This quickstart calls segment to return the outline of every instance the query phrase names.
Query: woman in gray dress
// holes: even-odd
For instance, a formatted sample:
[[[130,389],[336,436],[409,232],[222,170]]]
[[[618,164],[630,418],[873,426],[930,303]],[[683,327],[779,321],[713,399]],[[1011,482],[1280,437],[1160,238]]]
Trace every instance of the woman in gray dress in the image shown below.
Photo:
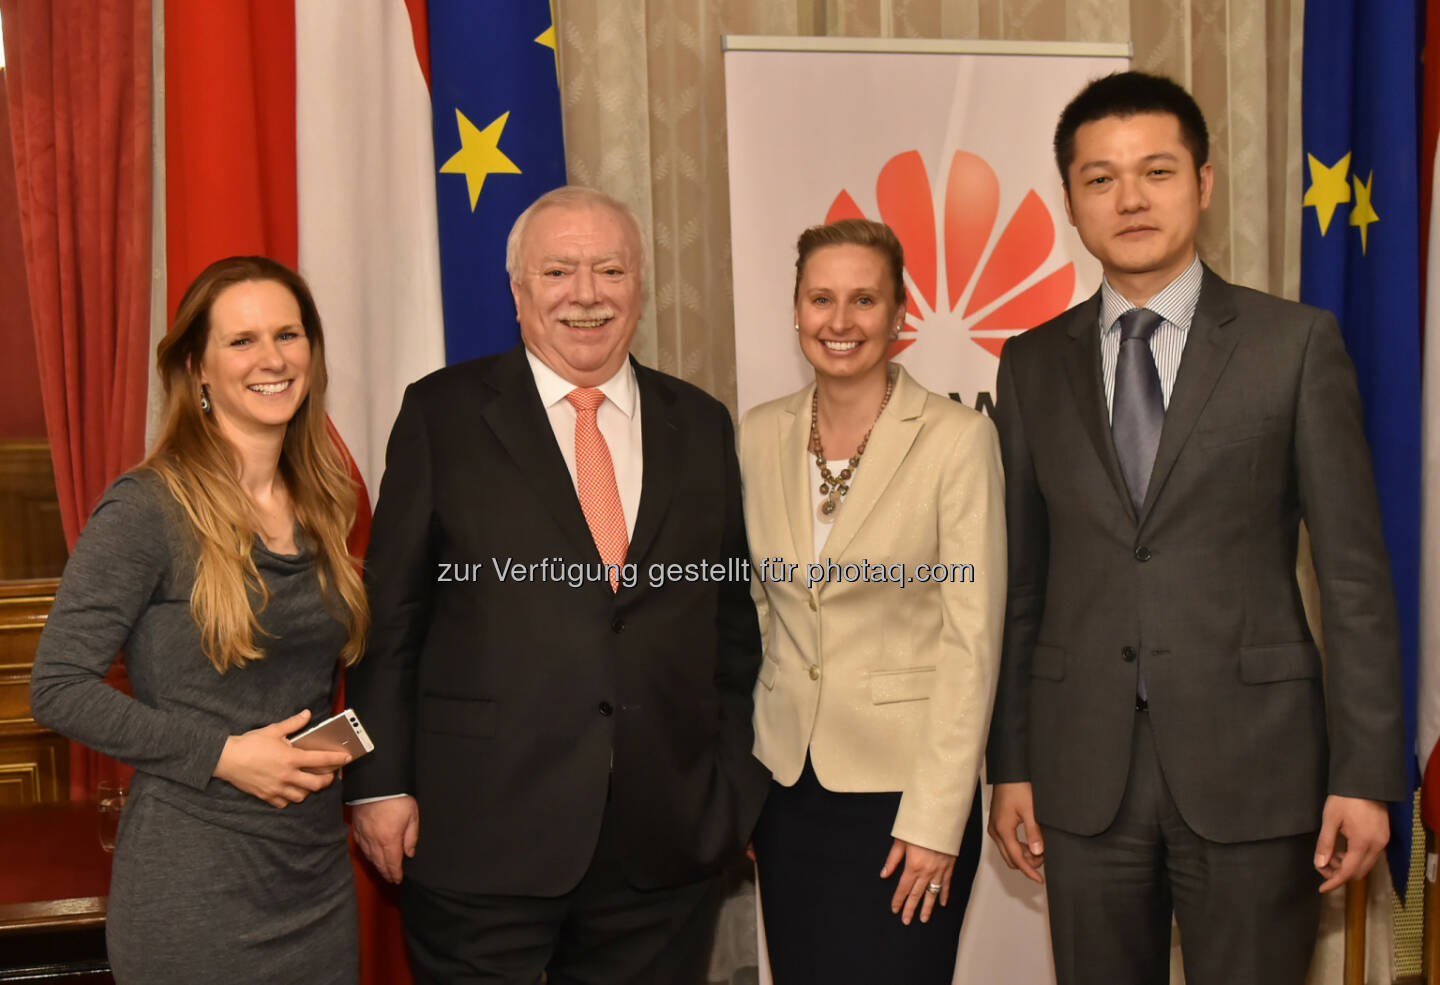
[[[355,514],[356,492],[342,454],[327,432],[323,336],[316,306],[302,278],[279,263],[260,257],[233,257],[211,264],[188,289],[156,357],[167,395],[163,430],[151,454],[102,496],[72,554],[37,651],[31,695],[37,721],[137,768],[118,834],[108,909],[107,942],[118,985],[213,982],[353,985],[358,978],[355,899],[336,771],[349,758],[343,753],[296,750],[285,737],[328,714],[339,668],[360,656],[369,617],[359,573],[344,543]],[[111,688],[102,679],[116,652],[123,649],[134,698]]]

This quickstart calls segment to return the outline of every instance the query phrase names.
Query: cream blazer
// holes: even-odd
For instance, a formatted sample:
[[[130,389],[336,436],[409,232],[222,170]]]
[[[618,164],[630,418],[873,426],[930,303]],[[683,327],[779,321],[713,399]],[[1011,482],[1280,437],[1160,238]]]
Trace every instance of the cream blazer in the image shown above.
[[[825,570],[809,567],[816,560],[809,451],[811,387],[755,408],[741,421],[740,450],[745,516],[753,567],[752,587],[764,640],[764,656],[755,691],[755,754],[783,785],[797,782],[808,750],[819,780],[829,790],[847,792],[901,791],[902,796],[892,835],[933,850],[957,854],[976,788],[997,681],[1006,589],[1006,540],[1002,470],[995,428],[986,417],[921,387],[901,367],[891,399],[880,417],[818,560]],[[944,566],[945,581],[925,566]]]

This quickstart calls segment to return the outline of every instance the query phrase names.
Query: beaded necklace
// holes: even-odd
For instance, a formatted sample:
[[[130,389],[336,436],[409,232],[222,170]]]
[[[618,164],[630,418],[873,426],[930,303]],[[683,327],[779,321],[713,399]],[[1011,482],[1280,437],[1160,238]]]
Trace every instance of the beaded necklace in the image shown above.
[[[843,498],[849,491],[849,483],[858,467],[874,427],[892,395],[895,384],[895,374],[887,374],[887,383],[885,393],[874,420],[862,438],[853,454],[837,476],[830,472],[823,451],[818,424],[818,386],[812,395],[810,449],[816,456],[816,463],[822,479],[819,491],[825,498],[820,502],[817,513],[820,522],[834,523],[835,515]]]

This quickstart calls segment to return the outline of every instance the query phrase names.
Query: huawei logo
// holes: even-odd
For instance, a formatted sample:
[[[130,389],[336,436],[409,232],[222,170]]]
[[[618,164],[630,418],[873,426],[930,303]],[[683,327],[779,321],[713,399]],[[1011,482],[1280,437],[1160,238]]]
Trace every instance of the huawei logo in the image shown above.
[[[906,325],[891,350],[892,357],[915,343],[920,325],[954,317],[972,341],[997,357],[1006,339],[1062,313],[1070,304],[1077,274],[1070,261],[1048,272],[1041,272],[1056,242],[1055,224],[1047,207],[1032,188],[996,235],[1001,188],[995,172],[980,156],[957,150],[951,159],[942,212],[931,198],[931,182],[918,151],[910,150],[892,157],[880,170],[875,190],[881,218],[895,231],[904,248],[908,281]],[[825,221],[866,217],[848,192],[842,189],[831,204]]]

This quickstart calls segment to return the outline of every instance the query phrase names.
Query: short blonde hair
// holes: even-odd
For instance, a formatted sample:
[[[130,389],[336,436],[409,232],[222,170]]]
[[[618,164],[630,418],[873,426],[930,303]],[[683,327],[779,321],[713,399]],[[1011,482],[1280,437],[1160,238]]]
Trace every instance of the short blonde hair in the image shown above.
[[[904,260],[903,247],[891,228],[884,223],[866,219],[851,218],[810,227],[803,231],[797,242],[797,252],[794,300],[798,301],[800,285],[806,263],[814,250],[833,245],[855,245],[874,249],[884,258],[890,270],[896,304],[904,308],[907,296],[904,281]]]
[[[622,218],[630,226],[640,253],[640,273],[642,289],[647,280],[649,256],[639,220],[632,209],[624,203],[598,190],[578,185],[566,185],[555,188],[539,197],[517,217],[508,235],[506,245],[506,270],[512,282],[518,283],[521,277],[522,247],[528,224],[539,213],[550,208],[597,206],[607,208]]]

